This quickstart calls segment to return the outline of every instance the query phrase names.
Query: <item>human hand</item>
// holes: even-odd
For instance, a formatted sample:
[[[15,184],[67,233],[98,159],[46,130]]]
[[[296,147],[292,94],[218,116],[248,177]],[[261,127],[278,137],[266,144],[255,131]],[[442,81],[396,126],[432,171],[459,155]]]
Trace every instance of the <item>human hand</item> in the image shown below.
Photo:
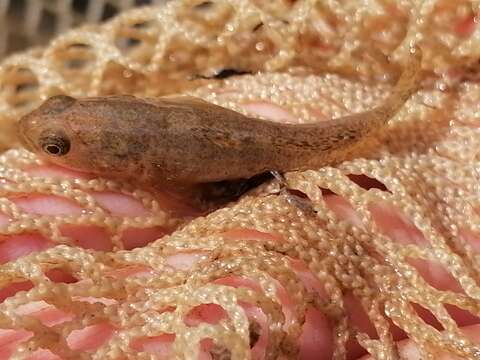
[[[61,235],[66,236],[71,240],[69,245],[103,252],[121,248],[130,249],[144,246],[169,233],[196,214],[195,209],[191,209],[167,194],[156,194],[156,206],[147,205],[134,196],[135,192],[120,192],[116,186],[107,191],[97,191],[92,185],[91,196],[108,214],[120,218],[124,227],[115,247],[110,235],[105,229],[83,224],[72,224],[63,229]],[[3,196],[17,206],[22,212],[39,215],[80,217],[86,215],[82,206],[51,193],[39,194],[27,187],[22,190],[4,191]],[[333,325],[326,316],[311,307],[307,312],[300,343],[300,359],[318,359],[318,354],[327,359],[331,358],[333,351]],[[370,209],[375,223],[389,238],[403,245],[412,244],[427,246],[427,242],[420,231],[394,207],[385,203],[374,203]],[[56,244],[44,234],[21,233],[3,236],[0,245],[0,261],[4,263],[22,258],[28,254],[44,250]],[[463,292],[457,281],[439,264],[423,260],[412,260],[412,264],[422,276],[432,287],[459,293]],[[75,350],[93,350],[112,337],[115,328],[99,325],[71,333],[67,338],[68,345]],[[343,297],[348,318],[358,330],[376,339],[376,332],[360,302],[353,294],[346,292]],[[262,100],[241,105],[249,112],[267,117],[275,121],[294,121],[294,116],[287,108]],[[324,192],[323,197],[326,204],[339,218],[361,227],[361,221],[347,200],[333,193]],[[90,176],[43,164],[24,168],[25,172],[31,176],[47,177],[60,177],[74,182],[79,179],[92,180]],[[447,310],[469,338],[475,341],[480,335],[479,318],[452,306]],[[189,271],[205,255],[204,251],[179,251],[166,257],[166,263],[174,269]],[[300,260],[292,259],[291,265],[301,282],[313,292],[327,300],[324,286]],[[215,323],[225,315],[217,306],[206,305],[197,307],[186,320],[190,325],[204,322]],[[24,310],[23,314],[32,314],[46,326],[68,320],[68,316],[38,304]],[[172,337],[160,336],[153,339],[144,339],[131,343],[132,348],[167,355]],[[17,345],[30,337],[26,332],[0,332],[0,354],[9,354]],[[232,239],[275,240],[278,235],[258,232],[255,228],[229,231],[224,235]],[[399,341],[401,353],[408,359],[418,359],[419,355],[414,344],[406,340],[406,334],[392,324],[392,333],[395,340]],[[236,287],[245,287],[259,290],[258,284],[240,277],[231,276],[216,280],[216,283]],[[0,291],[1,301],[19,291],[31,289],[33,284],[28,281],[7,284]],[[292,303],[288,293],[278,284],[278,295],[284,314],[293,314]],[[46,275],[54,282],[75,283],[75,277],[58,269]],[[361,357],[367,352],[353,339],[348,342],[348,359],[356,359]],[[386,189],[378,181],[364,176],[357,177],[353,180],[364,188]],[[416,305],[416,310],[425,322],[441,330],[441,325],[428,311]],[[266,318],[260,313],[258,308],[245,306],[244,311],[265,327]],[[254,352],[259,358],[266,348],[261,334],[254,347]],[[478,238],[473,234],[465,234],[465,238],[474,248],[478,248]],[[204,359],[208,359],[212,344],[205,341],[202,345]],[[0,226],[8,226],[12,219],[7,213],[0,216]],[[57,359],[44,352],[37,352],[33,359]],[[120,276],[133,276],[146,269],[131,269],[131,273],[123,272]],[[30,229],[45,227],[45,222],[31,225]],[[311,108],[312,113],[317,113],[319,109]],[[128,227],[130,219],[132,224],[141,225]],[[26,181],[20,178],[19,183]]]

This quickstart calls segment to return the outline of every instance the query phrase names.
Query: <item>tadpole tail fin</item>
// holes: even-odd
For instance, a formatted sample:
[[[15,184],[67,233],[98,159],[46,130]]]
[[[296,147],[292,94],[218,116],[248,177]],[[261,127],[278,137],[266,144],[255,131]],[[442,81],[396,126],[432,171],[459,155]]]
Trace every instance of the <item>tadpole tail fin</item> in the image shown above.
[[[383,104],[378,107],[371,110],[372,114],[377,121],[377,126],[385,125],[405,104],[413,94],[419,90],[422,78],[422,68],[421,70],[422,53],[419,47],[415,47],[411,49],[411,55],[407,62],[399,79],[393,89],[391,95],[387,98]]]

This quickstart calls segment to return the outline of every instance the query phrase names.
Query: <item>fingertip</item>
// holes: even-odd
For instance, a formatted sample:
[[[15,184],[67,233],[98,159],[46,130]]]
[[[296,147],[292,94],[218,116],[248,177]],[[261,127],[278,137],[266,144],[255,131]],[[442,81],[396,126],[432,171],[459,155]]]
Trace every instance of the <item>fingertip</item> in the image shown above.
[[[17,258],[25,256],[33,252],[37,252],[45,250],[53,245],[51,241],[38,234],[32,233],[30,234],[22,234],[7,236],[0,236],[0,264],[3,264],[17,259]]]
[[[305,314],[305,322],[302,329],[302,334],[299,340],[300,347],[299,360],[317,360],[319,355],[322,354],[322,358],[331,359],[333,355],[333,347],[334,343],[333,336],[333,330],[330,323],[327,318],[322,312],[315,308],[309,307]]]

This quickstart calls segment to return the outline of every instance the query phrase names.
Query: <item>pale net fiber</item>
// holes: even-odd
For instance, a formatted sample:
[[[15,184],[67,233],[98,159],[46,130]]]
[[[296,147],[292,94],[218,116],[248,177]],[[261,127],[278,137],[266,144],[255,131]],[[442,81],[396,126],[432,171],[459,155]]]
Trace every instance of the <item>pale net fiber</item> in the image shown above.
[[[0,287],[26,281],[31,289],[17,293],[0,304],[0,329],[25,329],[33,335],[15,348],[13,359],[22,359],[39,349],[47,349],[65,359],[149,359],[154,357],[130,346],[136,339],[174,333],[172,352],[178,359],[197,359],[200,341],[214,339],[214,358],[249,359],[254,320],[248,318],[242,304],[248,303],[259,307],[266,318],[269,335],[266,359],[295,359],[307,307],[317,307],[334,326],[334,359],[345,359],[347,339],[354,337],[376,359],[398,359],[387,316],[419,346],[422,358],[432,358],[441,351],[472,359],[480,357],[480,347],[466,337],[446,310],[446,303],[480,316],[479,257],[466,237],[480,232],[478,179],[480,146],[479,121],[480,88],[473,76],[480,56],[480,29],[476,26],[467,37],[458,22],[468,22],[480,8],[478,1],[291,1],[219,0],[206,2],[175,1],[159,6],[128,10],[104,24],[88,26],[64,33],[44,48],[32,50],[6,58],[0,66],[0,134],[4,149],[17,146],[11,131],[14,120],[50,96],[61,93],[82,96],[122,93],[153,96],[182,91],[242,112],[238,102],[265,99],[287,109],[302,123],[365,110],[382,101],[407,58],[410,43],[418,43],[424,52],[423,69],[433,78],[447,71],[452,76],[434,82],[412,98],[393,121],[363,149],[362,157],[336,166],[286,175],[290,186],[308,195],[317,213],[304,212],[279,195],[268,195],[267,187],[205,217],[188,220],[162,208],[151,194],[108,180],[42,178],[26,171],[42,163],[31,154],[19,149],[6,150],[0,158],[0,212],[12,220],[1,225],[2,240],[10,235],[37,232],[59,245],[1,265]],[[392,205],[426,239],[426,245],[400,244],[387,235],[372,216],[372,203]],[[29,193],[47,194],[74,202],[84,209],[80,215],[40,215],[22,210],[11,199]],[[111,234],[113,252],[97,252],[76,247],[74,240],[60,233],[63,226],[73,224],[101,226]],[[133,217],[111,215],[91,193],[109,190],[132,195],[150,211],[148,215]],[[116,332],[96,350],[84,352],[70,348],[65,340],[72,331],[100,324],[109,324]],[[442,265],[459,284],[461,292],[442,291],[429,285],[411,263],[421,259]],[[124,229],[154,226],[177,230],[143,248],[125,251],[121,239]],[[372,339],[349,322],[343,297],[348,292],[358,298],[379,336]],[[42,301],[74,316],[52,327],[25,313],[25,305]],[[184,317],[201,304],[218,304],[229,315],[216,324],[203,323],[187,327]],[[329,191],[349,201],[360,219],[353,224],[336,216],[321,196]],[[291,263],[300,259],[323,285],[325,294],[322,298],[304,285]],[[181,270],[168,266],[169,255],[193,251],[201,255],[192,269]],[[199,79],[227,68],[261,73],[214,81]],[[256,281],[261,288],[231,287],[214,280],[234,275]],[[446,331],[439,332],[421,320],[411,304],[418,304],[432,313]],[[70,284],[54,282],[45,275],[54,268],[70,273],[78,281]],[[276,290],[281,285],[292,298],[292,313],[286,316]],[[357,184],[355,175],[364,175],[384,185],[367,189]],[[236,235],[238,229],[248,229],[256,241]],[[314,104],[322,111],[316,118],[304,110]],[[131,269],[150,276],[120,276]]]
[[[162,4],[169,0],[51,0],[0,0],[0,56],[23,49],[28,46],[33,46],[46,43],[53,35],[61,33],[74,26],[87,23],[98,23],[109,18],[122,11],[140,4]]]

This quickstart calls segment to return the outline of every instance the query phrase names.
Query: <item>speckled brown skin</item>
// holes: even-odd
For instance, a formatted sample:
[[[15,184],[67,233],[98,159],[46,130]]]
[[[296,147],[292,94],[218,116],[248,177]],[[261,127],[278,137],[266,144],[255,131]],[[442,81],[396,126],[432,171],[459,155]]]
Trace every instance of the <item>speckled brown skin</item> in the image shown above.
[[[282,124],[248,117],[228,109],[192,97],[142,99],[131,96],[118,96],[78,99],[59,95],[48,100],[39,108],[20,120],[18,124],[19,134],[24,145],[31,151],[45,155],[45,143],[65,140],[69,146],[68,152],[60,156],[48,156],[50,161],[71,168],[96,174],[101,176],[127,180],[150,187],[174,185],[176,189],[196,184],[248,178],[267,171],[274,170],[282,172],[317,168],[341,161],[353,146],[373,130],[383,126],[403,105],[418,88],[420,74],[420,55],[417,51],[398,82],[392,94],[383,105],[369,111],[315,124],[295,125]]]

